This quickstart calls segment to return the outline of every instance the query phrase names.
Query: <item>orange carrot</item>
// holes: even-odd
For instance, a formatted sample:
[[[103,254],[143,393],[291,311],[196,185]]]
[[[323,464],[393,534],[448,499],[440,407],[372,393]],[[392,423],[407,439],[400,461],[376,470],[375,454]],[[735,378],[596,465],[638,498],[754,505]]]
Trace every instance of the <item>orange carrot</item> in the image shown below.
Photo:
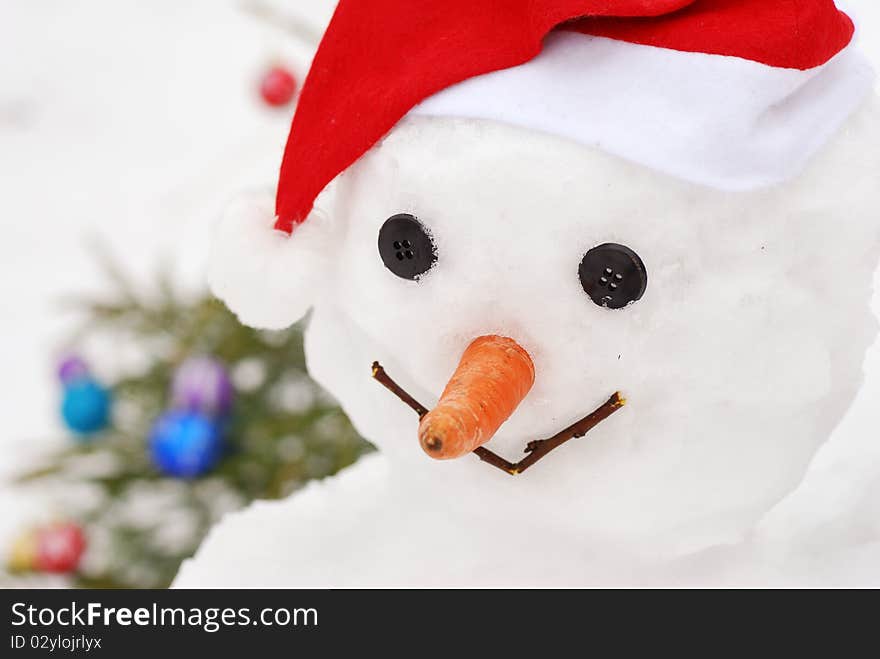
[[[419,430],[419,442],[427,454],[436,459],[454,459],[471,452],[491,439],[501,426],[512,414],[529,392],[535,380],[535,369],[529,354],[512,339],[498,336],[484,336],[473,341],[464,353],[456,370],[445,389],[437,406],[421,419]]]

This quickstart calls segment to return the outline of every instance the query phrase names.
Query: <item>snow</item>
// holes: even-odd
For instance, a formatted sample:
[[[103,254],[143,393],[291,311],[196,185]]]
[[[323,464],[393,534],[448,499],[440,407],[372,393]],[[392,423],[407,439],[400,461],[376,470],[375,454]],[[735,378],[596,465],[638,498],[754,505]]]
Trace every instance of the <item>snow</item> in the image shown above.
[[[52,413],[56,405],[51,351],[69,328],[69,319],[58,311],[57,301],[70,292],[104,289],[87,252],[82,248],[84,235],[101,235],[138,275],[146,276],[161,260],[172,257],[186,286],[202,282],[210,225],[233,191],[271,187],[290,116],[263,112],[251,95],[253,80],[276,50],[307,64],[309,49],[241,14],[239,3],[199,1],[149,4],[115,0],[76,5],[10,0],[0,10],[0,42],[5,61],[17,64],[0,69],[0,178],[3,188],[0,205],[5,231],[2,249],[6,379],[2,474],[12,473],[25,458],[53,444],[40,438],[62,435]],[[880,351],[876,345],[868,351],[865,382],[839,427],[811,463],[802,485],[765,516],[749,539],[655,568],[604,571],[600,559],[583,579],[592,583],[713,584],[880,585],[880,531],[877,527],[880,451],[875,438],[880,419]],[[408,538],[436,538],[454,530],[455,523],[415,514],[398,519],[379,483],[388,475],[388,459],[379,455],[282,503],[260,503],[218,525],[197,559],[178,578],[181,585],[318,583],[382,581],[370,567],[372,557],[382,565],[382,549],[404,557]],[[567,582],[565,570],[553,568],[555,513],[545,513],[533,526],[548,533],[534,545],[546,550],[548,574],[523,564],[521,573],[491,572],[492,556],[483,557],[488,569],[470,583]],[[42,505],[3,490],[0,541],[12,533]],[[880,63],[880,10],[869,0],[847,2],[865,17],[862,42],[867,53]],[[398,582],[466,583],[468,574],[446,580],[403,561]],[[330,14],[327,1],[290,0],[288,10],[314,16],[316,27]],[[448,540],[438,547],[453,559],[478,551],[466,538],[457,545]],[[384,397],[382,404],[395,424],[414,423],[406,411]],[[108,347],[89,356],[106,370],[118,358]],[[424,471],[415,471],[406,497],[417,499]],[[490,478],[485,466],[475,465],[475,478]],[[504,534],[515,550],[523,534]],[[408,384],[409,374],[385,365]],[[362,389],[374,396],[374,382]],[[444,468],[429,461],[425,469]]]

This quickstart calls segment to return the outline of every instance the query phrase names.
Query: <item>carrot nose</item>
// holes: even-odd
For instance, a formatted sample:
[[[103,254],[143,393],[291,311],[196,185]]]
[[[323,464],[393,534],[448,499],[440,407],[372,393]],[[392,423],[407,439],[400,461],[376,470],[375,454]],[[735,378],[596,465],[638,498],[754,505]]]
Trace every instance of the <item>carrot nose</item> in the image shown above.
[[[505,337],[491,335],[481,337],[472,342],[465,351],[437,406],[422,418],[419,428],[419,441],[426,453],[434,459],[453,459],[468,454],[491,439],[502,425],[513,413],[529,392],[535,381],[535,369],[529,354],[516,341]]]

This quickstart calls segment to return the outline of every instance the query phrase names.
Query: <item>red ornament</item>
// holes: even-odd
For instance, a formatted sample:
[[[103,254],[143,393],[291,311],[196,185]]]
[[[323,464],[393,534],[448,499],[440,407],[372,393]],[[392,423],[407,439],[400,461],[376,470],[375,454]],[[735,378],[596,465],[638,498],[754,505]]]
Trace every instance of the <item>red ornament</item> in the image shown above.
[[[73,572],[78,566],[86,546],[86,540],[80,527],[72,522],[54,524],[39,530],[36,539],[37,544],[34,565],[38,571],[63,574]]]
[[[260,84],[260,92],[262,97],[267,104],[273,107],[281,107],[289,104],[293,99],[297,89],[297,83],[295,77],[287,69],[277,66],[270,69],[264,76]]]

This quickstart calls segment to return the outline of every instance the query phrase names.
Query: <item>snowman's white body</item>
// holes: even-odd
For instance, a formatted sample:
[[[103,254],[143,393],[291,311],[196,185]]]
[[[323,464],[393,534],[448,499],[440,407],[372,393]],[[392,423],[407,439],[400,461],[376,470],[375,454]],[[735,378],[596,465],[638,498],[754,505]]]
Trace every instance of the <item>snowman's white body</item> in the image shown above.
[[[282,503],[262,504],[224,521],[182,573],[179,584],[324,586],[389,585],[571,585],[636,582],[644,567],[714,545],[737,541],[802,478],[808,463],[846,411],[861,383],[863,355],[877,332],[869,306],[873,273],[880,255],[880,110],[873,99],[856,113],[799,177],[784,184],[749,192],[722,192],[675,179],[563,139],[487,121],[409,117],[320,197],[310,239],[321,245],[320,279],[309,283],[314,309],[305,340],[309,370],[340,402],[359,431],[382,452]],[[433,406],[469,341],[484,334],[510,335],[529,351],[536,368],[535,388],[487,447],[515,462],[531,439],[548,437],[591,411],[619,389],[628,405],[583,438],[564,445],[524,474],[513,478],[469,456],[449,462],[432,461],[418,446],[416,415],[370,377],[374,359],[423,404]],[[624,243],[641,255],[648,272],[648,288],[641,301],[615,312],[594,305],[579,285],[578,265],[585,251],[604,242]],[[439,258],[434,268],[417,283],[397,278],[384,267],[375,242],[384,220],[402,211],[417,216],[433,233]]]

